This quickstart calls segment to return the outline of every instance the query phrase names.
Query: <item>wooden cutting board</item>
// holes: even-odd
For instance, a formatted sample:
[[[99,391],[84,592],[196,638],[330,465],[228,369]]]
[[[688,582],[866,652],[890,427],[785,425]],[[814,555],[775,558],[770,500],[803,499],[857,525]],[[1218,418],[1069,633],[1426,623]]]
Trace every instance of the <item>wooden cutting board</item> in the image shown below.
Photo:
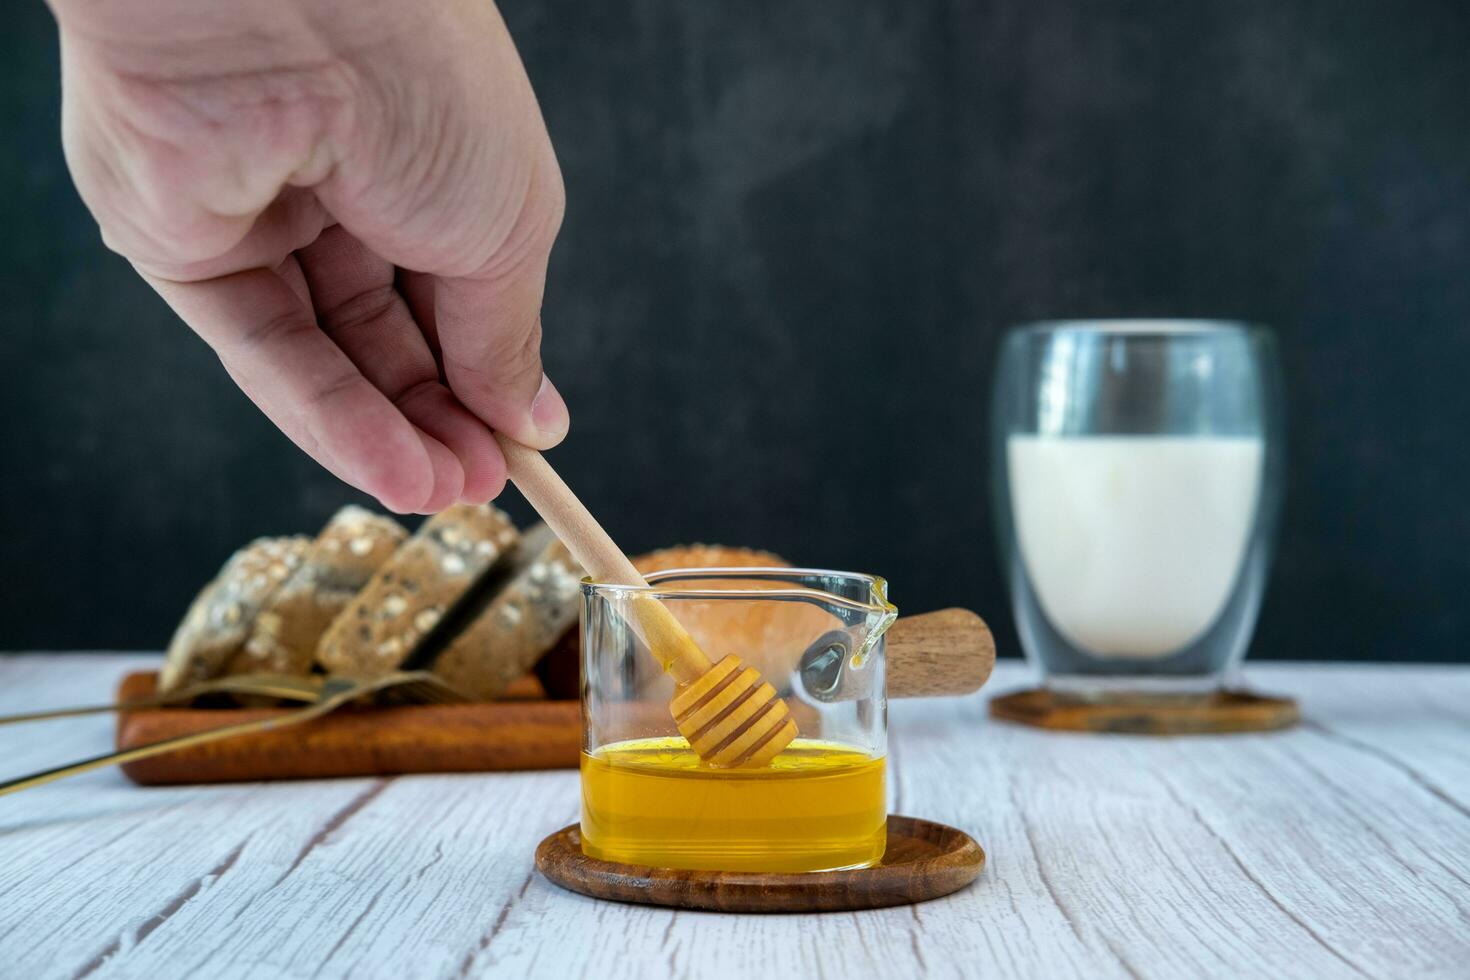
[[[545,700],[538,685],[528,679],[514,689],[522,699],[463,705],[422,705],[342,709],[323,718],[277,730],[244,735],[123,764],[121,768],[133,782],[150,785],[317,778],[414,773],[507,771],[578,767],[581,742],[581,714],[577,700]],[[119,713],[116,741],[119,750],[226,725],[289,712],[283,708],[169,708],[145,709]],[[156,672],[130,673],[119,686],[119,701],[149,696],[156,689]]]

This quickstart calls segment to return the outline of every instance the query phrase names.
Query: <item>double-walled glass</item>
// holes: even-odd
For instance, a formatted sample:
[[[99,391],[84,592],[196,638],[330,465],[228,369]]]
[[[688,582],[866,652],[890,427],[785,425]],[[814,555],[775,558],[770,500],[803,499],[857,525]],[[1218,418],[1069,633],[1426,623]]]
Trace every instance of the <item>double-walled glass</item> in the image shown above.
[[[882,579],[855,573],[783,568],[738,569],[670,570],[650,576],[648,589],[584,582],[582,593],[582,698],[584,721],[581,830],[584,853],[604,860],[659,867],[737,871],[812,871],[867,866],[881,859],[886,838],[884,632],[896,616]],[[636,602],[661,601],[714,662],[732,653],[762,673],[786,702],[799,729],[798,738],[767,767],[715,768],[697,758],[677,731],[669,708],[676,686],[638,635]]]
[[[1267,330],[1230,321],[1057,321],[1023,327],[1007,334],[999,361],[993,410],[993,495],[1016,620],[1026,654],[1053,691],[1083,698],[1207,692],[1218,687],[1248,648],[1265,584],[1283,483],[1284,455],[1280,386],[1274,340]]]

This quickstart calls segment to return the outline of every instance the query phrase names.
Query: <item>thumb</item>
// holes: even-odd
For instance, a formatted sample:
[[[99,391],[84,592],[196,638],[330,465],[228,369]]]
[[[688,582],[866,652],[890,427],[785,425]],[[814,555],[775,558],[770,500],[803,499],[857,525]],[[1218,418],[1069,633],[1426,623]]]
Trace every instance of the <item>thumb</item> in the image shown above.
[[[542,327],[541,310],[550,245],[560,223],[561,208],[560,181],[546,201],[531,193],[518,224],[530,225],[512,234],[513,246],[500,252],[514,257],[506,262],[496,261],[486,270],[473,276],[436,278],[433,295],[433,314],[445,376],[451,390],[467,408],[493,428],[532,448],[548,449],[559,443],[567,433],[570,418],[562,397],[544,371],[541,356]]]
[[[533,448],[550,448],[561,440],[569,427],[566,406],[542,371],[540,311],[550,251],[561,223],[565,198],[560,172],[533,92],[510,37],[493,4],[425,3],[428,14],[400,39],[400,71],[371,58],[358,67],[367,74],[389,72],[369,90],[406,91],[400,98],[367,100],[329,178],[316,190],[331,214],[371,250],[412,274],[409,301],[418,324],[439,354],[446,382],[460,402],[489,426]]]

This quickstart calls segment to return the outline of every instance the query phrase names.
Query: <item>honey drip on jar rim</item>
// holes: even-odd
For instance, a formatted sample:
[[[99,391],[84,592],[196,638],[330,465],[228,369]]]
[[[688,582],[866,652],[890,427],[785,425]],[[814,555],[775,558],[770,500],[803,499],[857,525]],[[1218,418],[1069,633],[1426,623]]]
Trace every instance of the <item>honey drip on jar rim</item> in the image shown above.
[[[798,738],[764,769],[717,769],[701,761],[681,736],[629,740],[611,744],[581,756],[583,852],[592,857],[622,863],[686,869],[783,872],[827,870],[872,865],[882,858],[886,839],[885,760],[835,743]]]

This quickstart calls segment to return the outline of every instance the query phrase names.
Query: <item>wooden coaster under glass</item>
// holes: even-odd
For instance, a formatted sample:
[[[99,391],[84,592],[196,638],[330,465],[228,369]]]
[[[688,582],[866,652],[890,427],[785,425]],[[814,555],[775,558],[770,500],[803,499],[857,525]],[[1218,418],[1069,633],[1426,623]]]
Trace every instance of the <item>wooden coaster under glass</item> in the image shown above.
[[[1160,735],[1262,732],[1288,728],[1301,720],[1296,700],[1237,690],[1225,690],[1194,696],[1142,697],[1135,699],[1117,696],[1096,700],[1069,699],[1045,688],[1027,689],[1001,695],[990,701],[989,712],[993,718],[1050,730]]]

